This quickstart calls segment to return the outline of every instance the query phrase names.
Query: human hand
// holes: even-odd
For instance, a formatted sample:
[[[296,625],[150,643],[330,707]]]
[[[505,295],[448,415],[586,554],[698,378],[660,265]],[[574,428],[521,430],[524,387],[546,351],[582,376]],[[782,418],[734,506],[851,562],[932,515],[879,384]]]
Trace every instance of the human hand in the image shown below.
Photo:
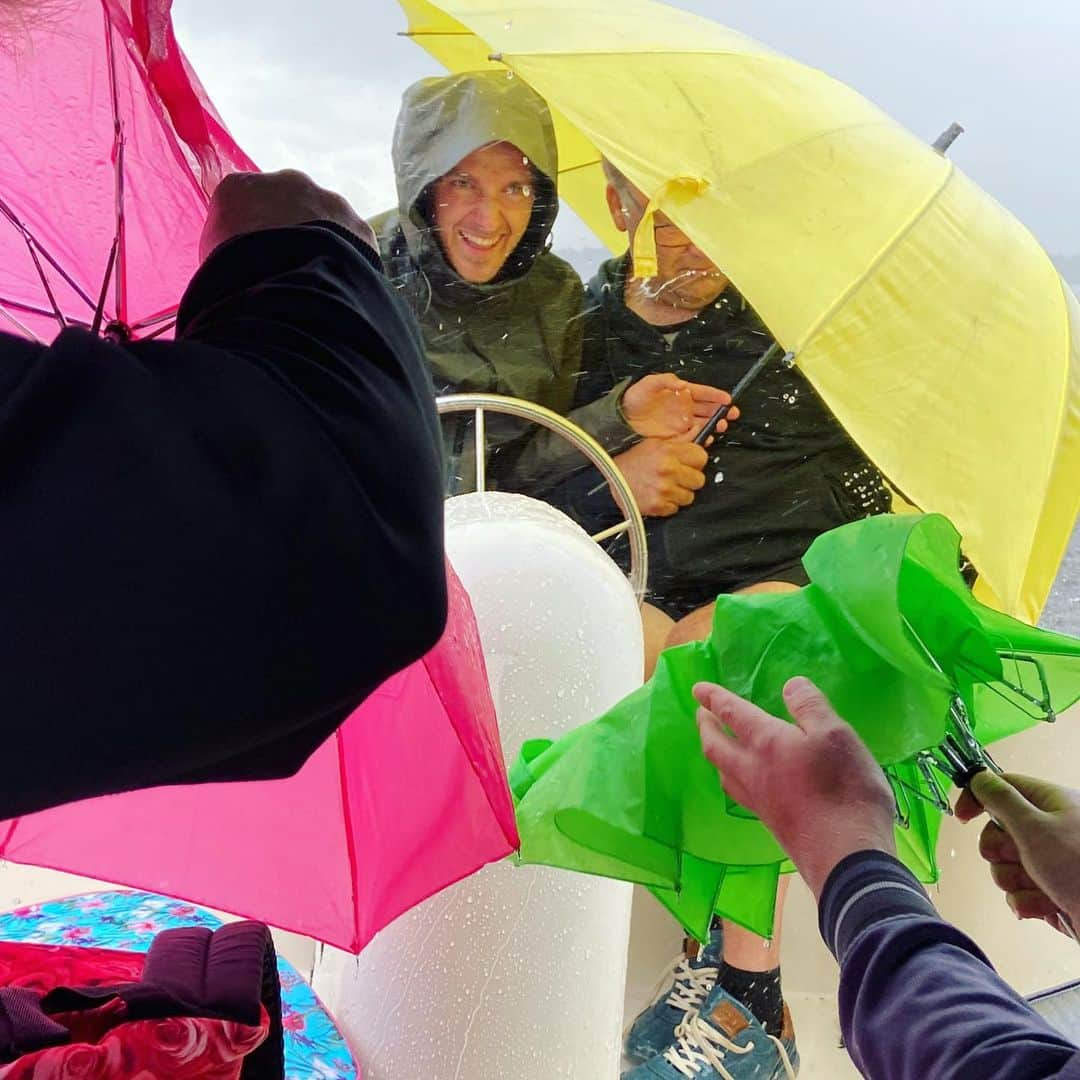
[[[692,439],[721,406],[731,404],[731,395],[725,391],[711,386],[686,381],[671,373],[652,373],[634,382],[624,393],[621,400],[622,414],[638,435],[663,438],[691,434]],[[718,423],[716,430],[721,432],[727,429],[728,421],[738,419],[738,407],[732,406],[726,418]]]
[[[741,805],[757,815],[787,853],[817,898],[833,868],[847,855],[872,848],[895,855],[895,799],[885,775],[855,731],[837,715],[823,694],[805,677],[789,679],[782,692],[794,724],[776,718],[720,686],[701,682],[692,691],[699,704],[697,719],[705,756],[717,767],[726,792]]]
[[[692,443],[693,433],[689,431],[686,435],[673,439],[646,438],[630,449],[616,456],[614,460],[630,487],[641,513],[646,516],[665,517],[672,516],[681,508],[692,504],[697,490],[705,486],[704,468],[708,461],[708,455],[705,449]]]
[[[295,170],[284,170],[273,173],[237,173],[224,177],[211,198],[200,242],[200,258],[204,260],[221,244],[240,235],[267,229],[287,227],[322,220],[331,221],[347,229],[377,251],[377,241],[371,227],[357,215],[343,197],[320,187],[303,173]]]
[[[992,817],[982,830],[979,843],[980,854],[990,865],[992,879],[1006,895],[1006,901],[1020,919],[1040,918],[1067,934],[1058,917],[1062,912],[1077,927],[1080,921],[1080,793],[1039,779],[1013,774],[999,776],[987,770],[976,775],[957,801],[956,815],[963,822],[972,821],[985,811]]]

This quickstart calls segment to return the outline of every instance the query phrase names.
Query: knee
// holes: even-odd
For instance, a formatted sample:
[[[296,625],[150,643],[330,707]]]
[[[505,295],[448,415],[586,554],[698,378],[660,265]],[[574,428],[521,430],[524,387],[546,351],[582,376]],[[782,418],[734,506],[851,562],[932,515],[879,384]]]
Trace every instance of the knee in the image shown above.
[[[665,648],[669,648],[695,641],[700,641],[708,638],[711,632],[715,604],[710,604],[691,613],[676,623],[669,633],[665,643]]]

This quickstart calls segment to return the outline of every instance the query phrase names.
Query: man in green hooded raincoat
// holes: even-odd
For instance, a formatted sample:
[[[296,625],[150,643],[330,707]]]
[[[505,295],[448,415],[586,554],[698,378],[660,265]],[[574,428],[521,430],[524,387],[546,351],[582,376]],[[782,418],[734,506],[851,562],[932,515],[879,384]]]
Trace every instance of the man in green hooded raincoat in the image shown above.
[[[387,270],[420,321],[436,393],[495,393],[529,400],[567,416],[614,453],[644,435],[670,436],[689,433],[729,398],[723,391],[686,382],[670,374],[624,379],[598,399],[573,408],[581,362],[583,286],[574,269],[549,249],[558,207],[556,185],[558,162],[554,124],[545,102],[523,83],[501,72],[483,71],[422,80],[405,91],[394,135],[393,154],[399,208],[373,221]],[[524,433],[521,423],[494,417],[488,424],[490,484],[538,494],[582,460],[570,446],[545,429]],[[471,417],[444,425],[451,494],[470,489],[472,471]]]

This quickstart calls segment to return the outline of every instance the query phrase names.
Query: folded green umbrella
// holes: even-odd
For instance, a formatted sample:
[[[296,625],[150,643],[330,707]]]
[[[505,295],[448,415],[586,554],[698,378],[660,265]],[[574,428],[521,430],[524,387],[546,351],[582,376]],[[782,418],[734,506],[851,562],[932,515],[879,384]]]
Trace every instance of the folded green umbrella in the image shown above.
[[[993,765],[983,747],[1048,719],[1080,699],[1080,641],[1023,624],[975,602],[958,571],[960,537],[947,519],[938,515],[887,515],[856,522],[819,537],[803,559],[812,584],[795,593],[718,597],[711,638],[664,652],[652,679],[601,717],[556,741],[529,741],[510,770],[521,840],[520,860],[646,884],[691,934],[704,941],[713,912],[769,937],[778,875],[791,868],[773,837],[756,818],[725,795],[715,770],[701,753],[691,689],[698,680],[716,681],[776,716],[787,716],[780,691],[789,677],[803,674],[814,681],[864,740],[890,778],[897,800],[899,853],[923,882],[937,881],[936,842],[950,782],[964,782],[979,768]]]

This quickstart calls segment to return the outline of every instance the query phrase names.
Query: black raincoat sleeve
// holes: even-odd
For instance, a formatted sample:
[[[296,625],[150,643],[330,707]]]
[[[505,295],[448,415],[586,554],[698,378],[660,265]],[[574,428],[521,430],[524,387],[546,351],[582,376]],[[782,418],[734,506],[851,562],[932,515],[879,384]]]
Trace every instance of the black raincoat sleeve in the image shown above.
[[[197,274],[180,305],[177,341],[115,345],[68,329],[48,348],[0,335],[0,560],[5,578],[0,610],[4,731],[0,818],[91,795],[165,783],[278,777],[290,774],[375,687],[436,644],[446,619],[439,436],[418,330],[387,288],[376,255],[344,229],[318,224],[246,235],[220,247]]]

